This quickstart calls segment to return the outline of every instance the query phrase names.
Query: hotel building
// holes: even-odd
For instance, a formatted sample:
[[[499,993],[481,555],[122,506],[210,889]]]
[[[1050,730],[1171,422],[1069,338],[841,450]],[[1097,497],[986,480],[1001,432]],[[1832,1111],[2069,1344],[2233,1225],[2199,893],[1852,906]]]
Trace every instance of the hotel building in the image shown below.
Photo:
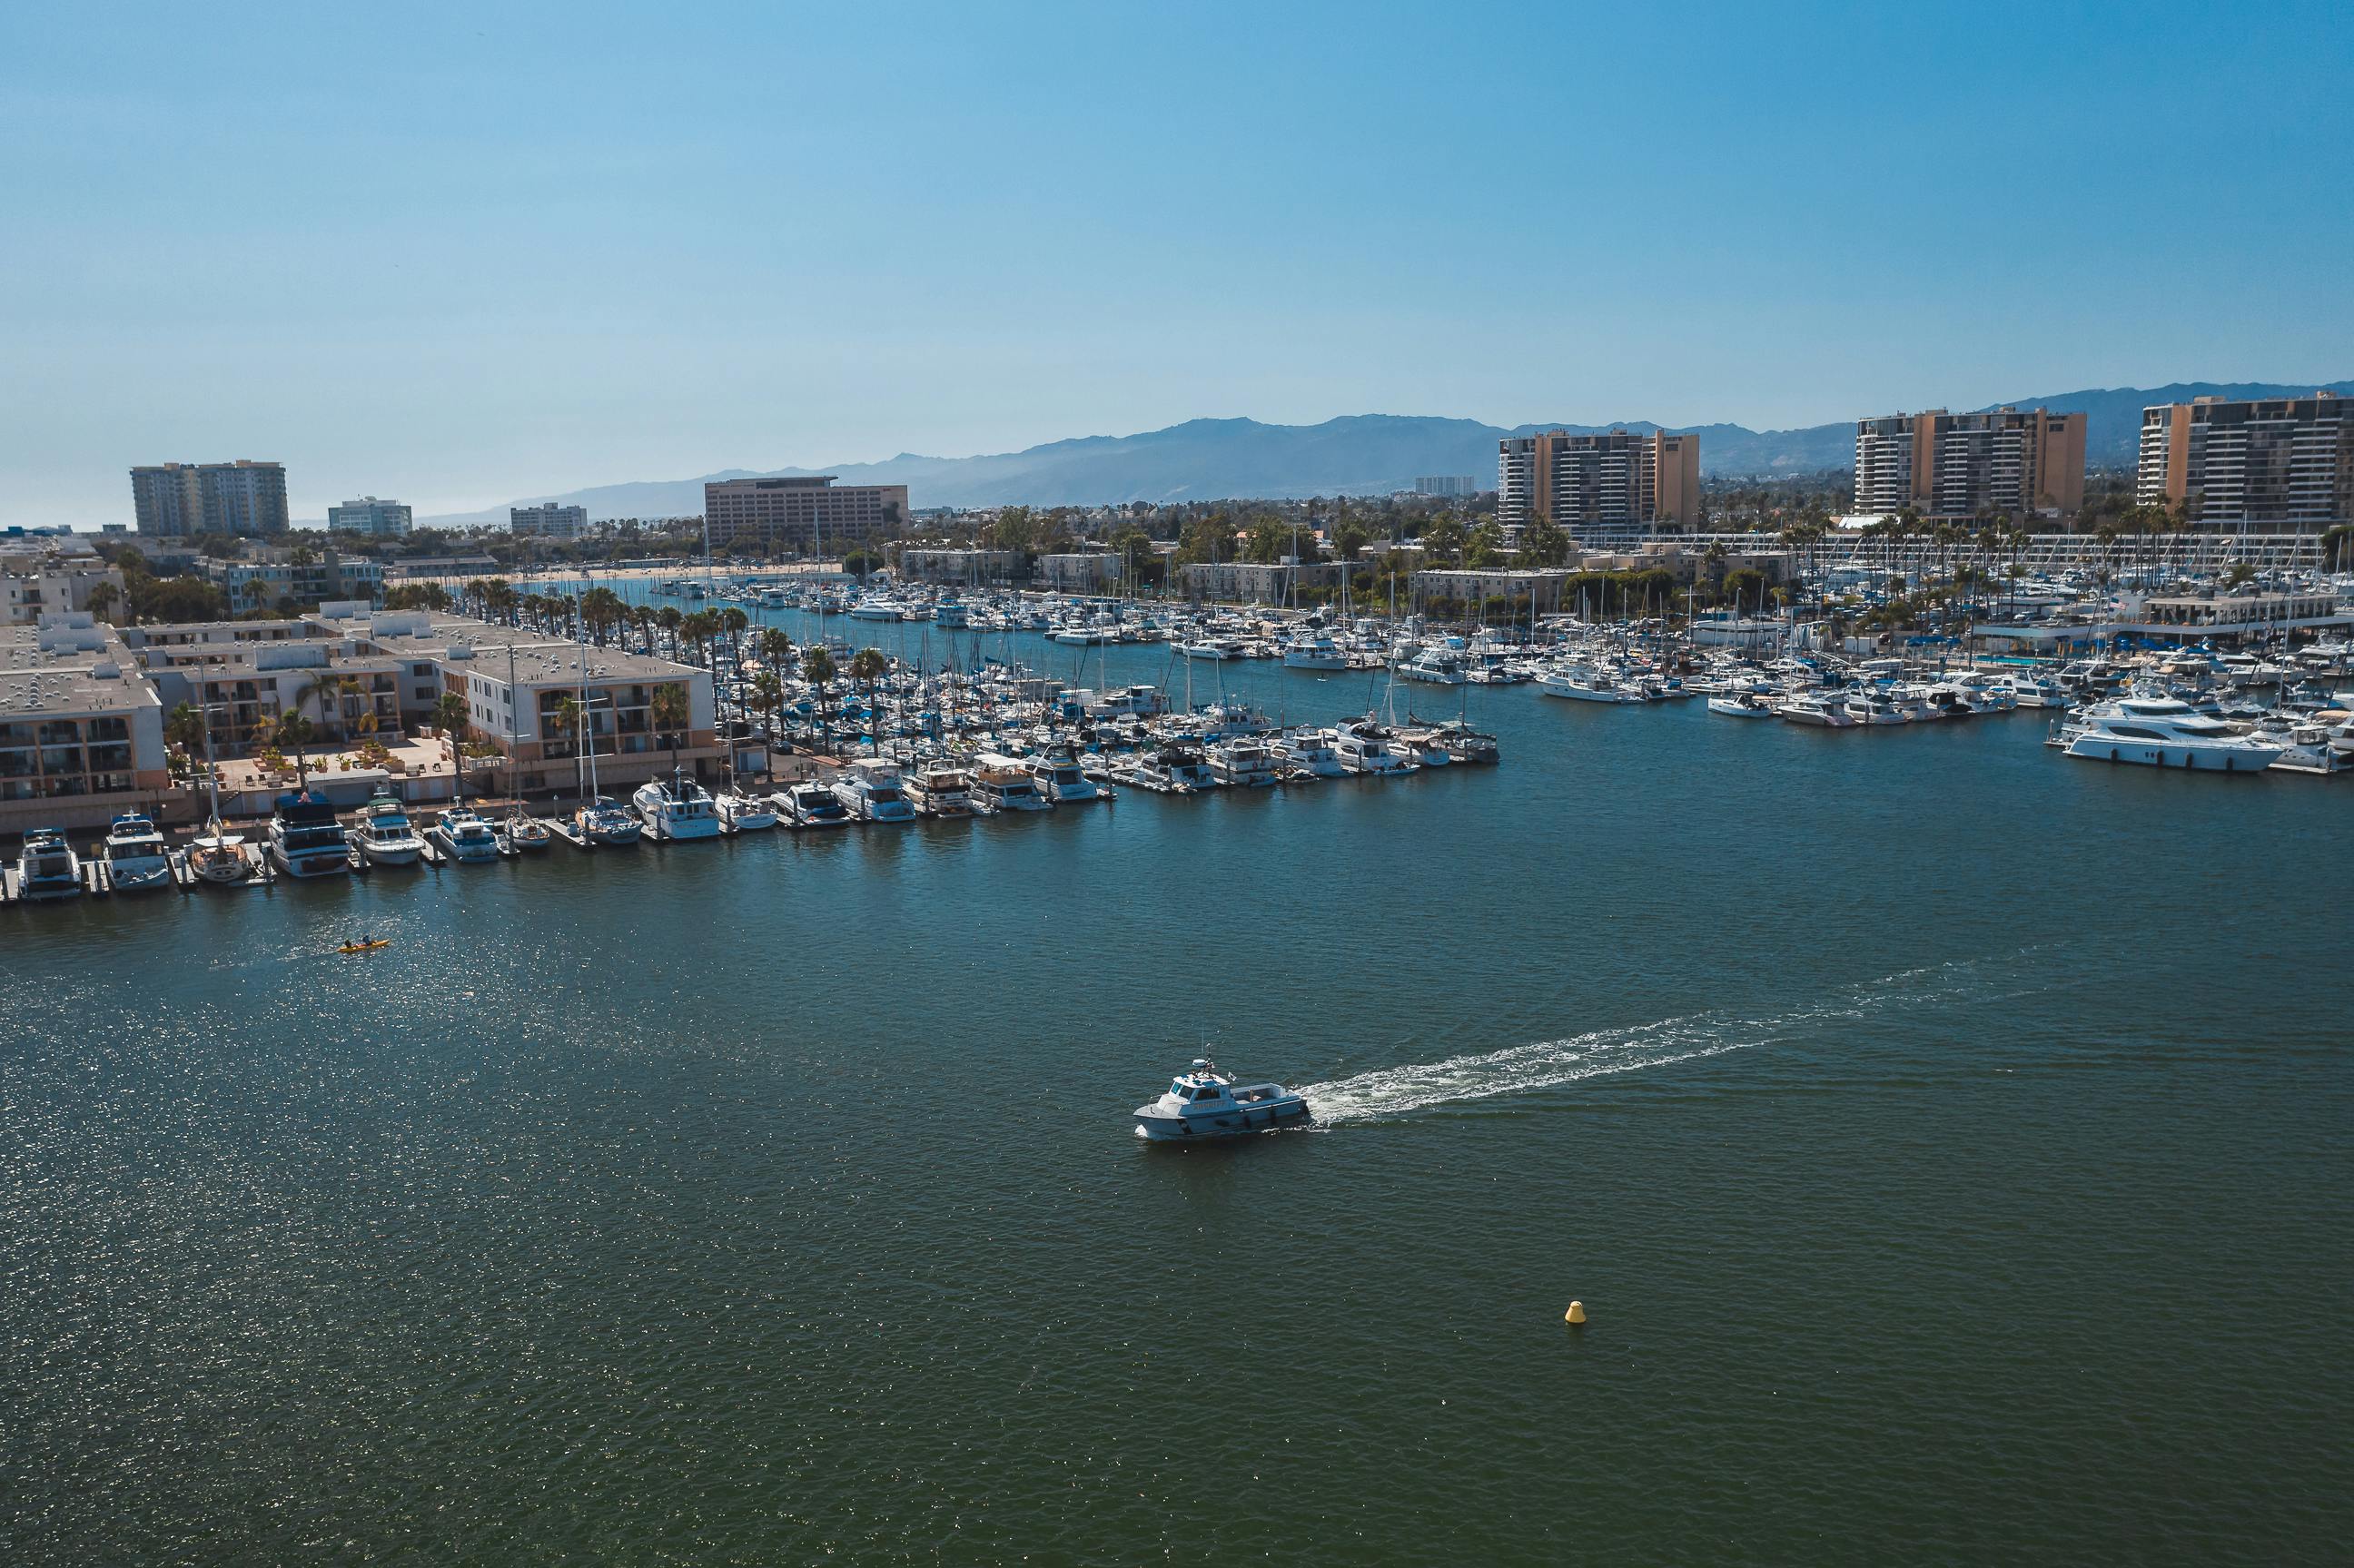
[[[1601,433],[1574,434],[1561,429],[1500,441],[1498,521],[1506,527],[1523,526],[1543,517],[1583,538],[1695,527],[1701,520],[1698,435],[1659,432],[1645,435],[1617,429]]]
[[[2250,526],[2298,528],[2354,521],[2354,416],[2348,401],[2324,390],[2306,397],[2231,401],[2211,397],[2144,408],[2136,499],[2145,504],[2177,504],[2192,525],[2211,528]]]
[[[1990,513],[2008,513],[2014,520],[2073,514],[2084,503],[2086,415],[2009,408],[1957,415],[1942,409],[1861,419],[1857,422],[1853,511],[1861,515],[1888,515],[1909,508],[1932,520],[1967,521]]]
[[[764,553],[838,550],[899,525],[907,516],[908,493],[906,485],[837,485],[833,475],[740,479],[705,483],[705,517],[712,545],[755,543]]]

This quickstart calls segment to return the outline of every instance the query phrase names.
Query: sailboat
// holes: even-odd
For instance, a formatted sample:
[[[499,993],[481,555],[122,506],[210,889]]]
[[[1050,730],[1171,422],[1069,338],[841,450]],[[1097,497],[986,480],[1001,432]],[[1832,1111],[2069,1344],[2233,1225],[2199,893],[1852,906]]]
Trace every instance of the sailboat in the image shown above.
[[[243,885],[250,881],[253,875],[242,836],[227,832],[219,814],[217,779],[210,735],[209,701],[201,703],[208,797],[208,814],[204,833],[194,840],[188,853],[188,863],[199,878],[217,885]]]
[[[581,799],[574,818],[576,831],[589,845],[618,847],[638,843],[642,825],[623,805],[598,792],[592,728],[589,716],[586,647],[576,622],[576,642],[579,662],[576,736]]]

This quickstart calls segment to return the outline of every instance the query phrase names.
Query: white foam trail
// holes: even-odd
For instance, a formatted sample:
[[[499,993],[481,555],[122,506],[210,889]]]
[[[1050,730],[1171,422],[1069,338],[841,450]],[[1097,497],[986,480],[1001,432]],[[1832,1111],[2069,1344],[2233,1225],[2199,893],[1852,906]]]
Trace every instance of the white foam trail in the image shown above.
[[[1903,972],[1833,993],[1810,1004],[1774,1014],[1738,1014],[1720,1010],[1426,1064],[1384,1068],[1308,1086],[1302,1090],[1320,1124],[1384,1118],[1437,1106],[1522,1093],[1600,1075],[1663,1066],[1804,1037],[1807,1027],[1829,1019],[1859,1017],[1886,1007],[1943,1003],[1991,988],[1981,960],[1967,960]]]

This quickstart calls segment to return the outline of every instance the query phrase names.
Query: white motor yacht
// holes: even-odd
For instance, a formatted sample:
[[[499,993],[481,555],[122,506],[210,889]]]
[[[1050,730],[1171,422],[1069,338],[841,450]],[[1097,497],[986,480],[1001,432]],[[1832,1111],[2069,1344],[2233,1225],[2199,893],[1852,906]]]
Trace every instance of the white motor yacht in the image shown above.
[[[77,896],[84,892],[80,858],[71,848],[62,829],[37,828],[27,832],[17,863],[18,894],[21,898],[41,900]]]
[[[1174,644],[1174,652],[1186,658],[1221,662],[1241,659],[1246,656],[1246,646],[1240,639],[1206,637]]]
[[[1049,810],[1055,803],[1043,790],[1027,760],[996,753],[984,753],[977,758],[972,770],[970,797],[972,810],[978,814]]]
[[[933,764],[917,768],[906,785],[910,799],[923,815],[939,818],[961,817],[971,814],[970,777],[962,768],[947,764]]]
[[[1785,722],[1819,727],[1852,727],[1856,722],[1847,710],[1847,695],[1843,691],[1819,691],[1804,692],[1781,705],[1778,715]]]
[[[1174,1077],[1167,1093],[1134,1112],[1135,1136],[1155,1141],[1182,1141],[1238,1135],[1309,1123],[1313,1118],[1305,1097],[1278,1083],[1237,1086],[1206,1059],[1194,1059],[1189,1071]]]
[[[1286,732],[1278,741],[1278,750],[1284,759],[1320,778],[1341,777],[1348,770],[1341,763],[1332,730],[1312,727],[1301,727]]]
[[[2199,714],[2188,704],[2171,697],[2126,697],[2096,705],[2083,714],[2083,726],[2064,747],[2067,756],[2084,759],[2229,772],[2260,772],[2280,759],[2286,747],[2278,742],[2240,734],[2222,721]]]
[[[1334,750],[1345,773],[1366,775],[1387,775],[1415,772],[1416,765],[1392,745],[1393,734],[1387,729],[1364,719],[1340,726],[1334,733]]]
[[[1876,688],[1867,688],[1851,693],[1846,700],[1845,710],[1851,723],[1860,726],[1895,726],[1912,722],[1914,715],[1912,706],[1889,691]]]
[[[1707,711],[1713,714],[1742,718],[1770,718],[1777,716],[1778,707],[1755,691],[1745,689],[1709,696],[1706,701]]]
[[[854,819],[828,785],[810,780],[779,791],[774,797],[786,824],[797,829],[847,826]]]
[[[268,830],[269,853],[290,875],[304,877],[345,874],[350,870],[349,847],[332,804],[323,796],[306,791],[281,795]]]
[[[854,764],[832,784],[835,797],[856,821],[884,823],[913,821],[917,814],[906,795],[897,768],[877,761],[861,761]]]
[[[1252,788],[1270,786],[1278,782],[1277,758],[1268,746],[1259,739],[1248,736],[1234,736],[1205,748],[1209,769],[1222,785],[1231,788]]]
[[[388,792],[379,790],[362,810],[347,837],[371,864],[399,865],[418,863],[425,845],[415,832],[401,802]]]
[[[1055,804],[1081,803],[1100,799],[1101,791],[1097,784],[1087,776],[1077,756],[1067,750],[1046,756],[1035,756],[1028,758],[1028,767],[1041,792]]]
[[[1590,665],[1551,666],[1539,675],[1535,683],[1542,694],[1565,699],[1605,704],[1638,704],[1647,700],[1639,686],[1620,683],[1614,675]]]
[[[472,809],[461,805],[440,810],[425,835],[431,845],[454,861],[472,863],[496,860],[502,853],[495,834],[490,824]]]
[[[631,801],[648,834],[658,842],[678,842],[712,838],[720,835],[721,821],[710,793],[701,784],[684,776],[683,769],[674,769],[670,779],[653,779],[632,792]]]
[[[722,823],[737,832],[773,829],[779,818],[769,798],[725,789],[715,797],[715,809]]]
[[[1315,636],[1297,638],[1283,646],[1282,663],[1287,668],[1318,671],[1342,671],[1350,668],[1350,656],[1328,636],[1320,633]]]
[[[102,856],[109,869],[110,885],[115,892],[133,892],[157,889],[172,885],[172,864],[165,841],[151,819],[134,812],[114,816],[102,847]]]
[[[1397,673],[1404,678],[1427,683],[1463,684],[1470,679],[1466,655],[1459,650],[1443,645],[1432,645],[1424,648],[1412,658],[1397,667]]]
[[[851,606],[848,612],[852,619],[884,621],[897,621],[903,619],[903,607],[896,601],[885,597],[875,596],[862,599]]]

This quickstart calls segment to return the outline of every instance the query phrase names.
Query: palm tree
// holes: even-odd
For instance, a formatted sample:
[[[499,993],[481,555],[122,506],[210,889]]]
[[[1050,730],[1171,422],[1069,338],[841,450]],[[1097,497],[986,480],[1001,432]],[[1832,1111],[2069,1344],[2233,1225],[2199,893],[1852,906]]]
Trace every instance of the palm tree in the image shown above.
[[[784,693],[781,681],[774,669],[763,669],[753,677],[749,684],[748,694],[751,706],[764,716],[763,733],[767,747],[773,748],[775,742],[775,719],[783,704]],[[773,776],[773,760],[768,771]]]
[[[831,734],[827,720],[827,689],[836,676],[837,672],[830,652],[821,645],[810,648],[803,653],[802,676],[810,685],[820,725],[822,746],[831,751]]]
[[[306,703],[316,704],[323,726],[329,723],[331,702],[335,706],[334,719],[340,721],[340,696],[345,688],[345,678],[334,673],[323,671],[300,685],[296,693],[295,706],[297,713]]]
[[[204,713],[189,703],[183,702],[175,707],[165,719],[164,733],[168,744],[178,748],[190,761],[191,769],[205,747],[207,725]]]
[[[880,681],[888,672],[888,662],[879,650],[868,647],[860,649],[852,658],[849,668],[850,678],[865,685],[867,689],[867,711],[870,745],[879,752],[879,717],[876,690]]]
[[[434,726],[448,741],[453,772],[453,799],[463,800],[462,762],[464,742],[471,729],[470,712],[465,696],[453,692],[443,694],[433,708]]]
[[[650,719],[657,734],[666,737],[673,758],[674,773],[679,769],[679,751],[692,715],[684,683],[673,682],[655,686],[650,705]]]
[[[280,750],[291,757],[298,768],[298,790],[307,790],[307,759],[304,749],[315,737],[315,730],[310,720],[298,712],[281,715],[270,732],[270,742]]]

